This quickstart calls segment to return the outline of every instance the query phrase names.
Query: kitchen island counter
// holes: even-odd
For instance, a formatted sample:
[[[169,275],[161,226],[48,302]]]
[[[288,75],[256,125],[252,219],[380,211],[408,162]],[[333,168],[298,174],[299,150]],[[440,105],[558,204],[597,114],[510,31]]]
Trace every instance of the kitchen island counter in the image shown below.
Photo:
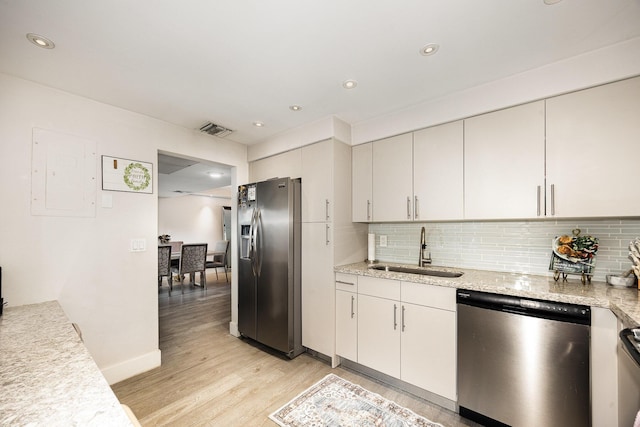
[[[510,273],[432,266],[424,267],[425,270],[456,271],[465,273],[460,277],[449,278],[371,269],[367,263],[361,262],[335,267],[335,272],[367,276],[440,286],[517,296],[575,304],[579,304],[610,309],[617,317],[621,319],[625,327],[634,327],[640,325],[640,300],[637,288],[629,288],[613,287],[603,282],[594,281],[590,283],[582,284],[579,276],[569,276],[566,281],[560,280],[556,281],[550,276]],[[385,262],[380,264],[384,265],[404,267],[418,267],[411,265]]]
[[[0,396],[0,425],[95,426],[132,426],[131,422],[86,348],[57,301],[43,303],[6,308],[0,319],[0,382],[2,386]]]

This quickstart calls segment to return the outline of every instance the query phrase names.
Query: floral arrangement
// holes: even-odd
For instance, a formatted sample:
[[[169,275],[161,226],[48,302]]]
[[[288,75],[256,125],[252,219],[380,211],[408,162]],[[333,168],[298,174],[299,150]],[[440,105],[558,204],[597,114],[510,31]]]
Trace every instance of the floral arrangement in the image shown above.
[[[163,234],[163,235],[158,236],[159,242],[162,244],[166,244],[170,242],[171,236],[167,234]]]

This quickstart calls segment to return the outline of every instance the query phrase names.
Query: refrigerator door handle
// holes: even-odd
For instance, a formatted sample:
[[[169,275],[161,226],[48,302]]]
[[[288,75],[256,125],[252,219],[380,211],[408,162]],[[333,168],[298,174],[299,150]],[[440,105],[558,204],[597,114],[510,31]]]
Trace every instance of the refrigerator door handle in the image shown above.
[[[257,208],[256,215],[256,221],[255,219],[256,227],[256,244],[255,242],[256,250],[256,271],[255,275],[260,278],[262,263],[262,255],[263,247],[262,242],[263,238],[262,233],[262,223],[261,212],[259,208]]]
[[[255,221],[256,213],[256,208],[252,212],[249,233],[249,250],[248,257],[250,261],[253,275],[256,276],[255,259],[256,252],[255,249],[255,233],[256,225]]]

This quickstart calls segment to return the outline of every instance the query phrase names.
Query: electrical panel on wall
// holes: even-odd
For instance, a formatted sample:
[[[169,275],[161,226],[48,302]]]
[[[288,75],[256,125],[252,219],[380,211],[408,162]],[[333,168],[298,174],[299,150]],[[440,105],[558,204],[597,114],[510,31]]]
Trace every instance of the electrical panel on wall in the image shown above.
[[[31,214],[49,216],[95,217],[96,207],[96,187],[97,183],[96,142],[84,138],[49,130],[34,128],[32,145],[31,196]]]

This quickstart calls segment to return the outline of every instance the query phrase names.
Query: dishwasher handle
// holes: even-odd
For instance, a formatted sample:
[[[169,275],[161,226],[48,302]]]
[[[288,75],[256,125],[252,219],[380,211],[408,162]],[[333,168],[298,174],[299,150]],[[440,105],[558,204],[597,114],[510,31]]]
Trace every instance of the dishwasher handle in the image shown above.
[[[486,309],[511,313],[514,314],[556,320],[564,322],[575,323],[585,325],[591,325],[591,311],[589,306],[528,298],[511,295],[505,295],[476,291],[458,289],[456,293],[456,300],[458,305],[466,305]]]

